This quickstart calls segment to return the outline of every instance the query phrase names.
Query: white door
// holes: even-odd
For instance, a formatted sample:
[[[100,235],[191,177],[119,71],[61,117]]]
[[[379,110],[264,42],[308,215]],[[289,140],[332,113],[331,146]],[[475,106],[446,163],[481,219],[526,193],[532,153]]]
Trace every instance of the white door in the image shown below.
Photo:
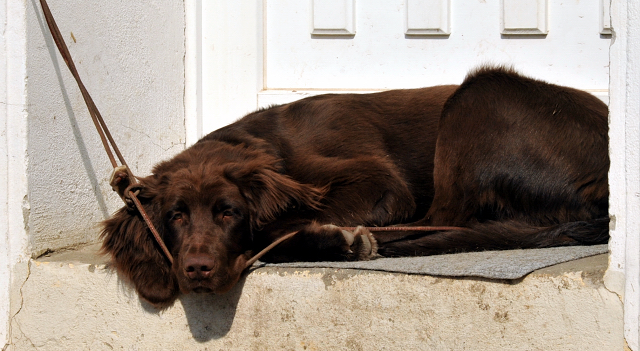
[[[199,0],[192,6],[191,27],[196,34],[195,49],[188,49],[199,81],[190,83],[200,99],[193,109],[199,127],[197,134],[203,135],[233,121],[256,108],[291,101],[309,95],[328,91],[361,92],[460,83],[469,70],[482,64],[508,64],[528,75],[555,83],[592,91],[606,100],[608,85],[610,35],[608,21],[608,0],[557,1],[539,0],[227,0]]]

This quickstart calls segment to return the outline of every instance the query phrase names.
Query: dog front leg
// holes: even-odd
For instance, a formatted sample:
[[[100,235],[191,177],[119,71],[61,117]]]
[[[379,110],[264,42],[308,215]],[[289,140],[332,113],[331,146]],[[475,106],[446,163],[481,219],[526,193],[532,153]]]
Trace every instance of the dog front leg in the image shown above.
[[[266,262],[322,261],[346,261],[367,260],[377,257],[377,243],[372,234],[363,227],[358,227],[352,231],[343,230],[332,224],[323,225],[313,222],[297,228],[298,233],[291,238],[283,242],[274,248],[261,259]],[[281,230],[279,234],[270,233],[269,237],[281,236],[287,234]]]

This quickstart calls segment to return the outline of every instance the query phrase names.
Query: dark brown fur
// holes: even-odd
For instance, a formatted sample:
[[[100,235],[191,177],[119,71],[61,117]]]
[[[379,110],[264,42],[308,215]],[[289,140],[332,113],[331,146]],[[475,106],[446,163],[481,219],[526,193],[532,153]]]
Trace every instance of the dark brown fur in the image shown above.
[[[426,255],[449,252],[605,243],[608,239],[608,189],[607,106],[588,93],[523,77],[505,68],[482,68],[470,74],[461,86],[445,86],[368,94],[322,95],[258,111],[231,125],[211,133],[190,148],[155,167],[151,176],[142,179],[141,199],[176,260],[172,268],[157,247],[137,212],[124,208],[104,223],[103,250],[111,255],[116,269],[132,282],[141,297],[158,306],[168,305],[183,291],[226,293],[238,280],[248,258],[280,236],[298,229],[300,233],[271,251],[263,260],[271,261],[368,259],[361,235],[350,244],[340,229],[327,224],[381,226],[408,223],[412,225],[453,225],[467,228],[459,231],[424,232],[420,231],[373,233],[382,256]]]

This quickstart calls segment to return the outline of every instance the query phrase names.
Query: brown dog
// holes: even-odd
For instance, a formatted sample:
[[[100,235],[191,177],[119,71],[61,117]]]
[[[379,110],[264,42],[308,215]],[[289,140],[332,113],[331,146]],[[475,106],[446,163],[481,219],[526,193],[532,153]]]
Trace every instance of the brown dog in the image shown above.
[[[605,243],[608,239],[608,171],[607,106],[588,93],[527,78],[505,68],[482,68],[470,74],[461,86],[444,86],[366,94],[322,95],[254,112],[231,125],[215,131],[175,157],[156,166],[152,175],[142,179],[140,198],[176,261],[172,267],[158,249],[138,212],[124,207],[103,225],[103,248],[120,274],[133,283],[140,296],[156,306],[167,306],[183,291],[226,293],[238,280],[248,259],[277,238],[295,230],[301,232],[272,250],[263,260],[274,262],[305,260],[363,260],[378,254],[385,256],[426,255],[449,252]],[[350,233],[335,226],[384,226],[398,224],[461,226],[462,230],[370,233],[362,228]]]

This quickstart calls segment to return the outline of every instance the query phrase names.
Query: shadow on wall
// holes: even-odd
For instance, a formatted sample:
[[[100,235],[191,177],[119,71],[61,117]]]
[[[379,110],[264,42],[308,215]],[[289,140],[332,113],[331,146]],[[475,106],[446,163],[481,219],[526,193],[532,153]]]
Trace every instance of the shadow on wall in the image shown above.
[[[193,293],[181,296],[179,300],[184,309],[190,331],[194,339],[199,342],[206,342],[213,339],[218,339],[224,337],[230,330],[236,315],[237,307],[246,279],[246,273],[237,284],[228,292],[222,295],[206,294],[197,294]]]
[[[100,210],[104,219],[109,218],[110,216],[95,170],[90,158],[85,141],[79,129],[77,120],[70,101],[69,97],[62,75],[55,45],[43,18],[42,15],[40,5],[36,3],[36,0],[32,0],[31,3],[34,8],[34,12],[48,49],[58,81],[61,91],[61,95],[64,100],[64,103],[72,130],[75,142],[81,155],[82,162],[90,182]]]

